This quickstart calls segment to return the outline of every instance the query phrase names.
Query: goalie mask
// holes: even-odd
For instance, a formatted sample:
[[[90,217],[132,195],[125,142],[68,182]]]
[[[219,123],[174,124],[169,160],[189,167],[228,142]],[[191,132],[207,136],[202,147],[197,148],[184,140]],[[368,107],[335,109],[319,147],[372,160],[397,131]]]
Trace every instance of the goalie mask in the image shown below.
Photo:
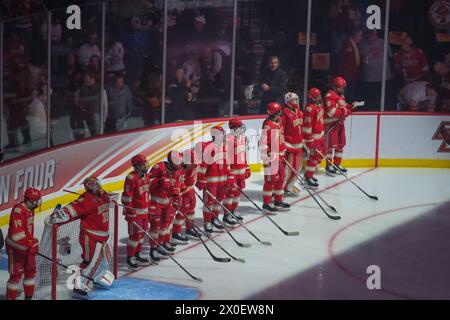
[[[147,173],[149,168],[149,164],[145,156],[141,154],[139,154],[134,156],[133,156],[131,160],[132,165],[138,175],[142,176]]]
[[[42,203],[42,197],[40,191],[35,188],[28,188],[25,192],[24,197],[24,201],[29,208],[34,209],[38,208]]]
[[[294,110],[299,109],[299,99],[298,95],[292,92],[288,92],[285,96],[285,105]]]
[[[100,180],[95,177],[89,177],[84,180],[83,184],[85,188],[85,190],[94,194],[98,195],[103,191],[102,188],[100,181]]]

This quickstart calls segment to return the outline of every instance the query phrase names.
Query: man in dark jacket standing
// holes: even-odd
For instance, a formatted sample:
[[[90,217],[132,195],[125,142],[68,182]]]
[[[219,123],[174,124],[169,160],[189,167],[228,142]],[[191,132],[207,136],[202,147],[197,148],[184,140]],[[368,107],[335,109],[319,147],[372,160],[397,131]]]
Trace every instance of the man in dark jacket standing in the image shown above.
[[[262,79],[260,87],[263,93],[262,96],[260,108],[260,114],[265,113],[267,104],[272,102],[276,102],[283,103],[283,98],[286,91],[287,79],[286,73],[281,69],[279,67],[279,58],[273,55],[269,60],[269,67],[262,75]]]

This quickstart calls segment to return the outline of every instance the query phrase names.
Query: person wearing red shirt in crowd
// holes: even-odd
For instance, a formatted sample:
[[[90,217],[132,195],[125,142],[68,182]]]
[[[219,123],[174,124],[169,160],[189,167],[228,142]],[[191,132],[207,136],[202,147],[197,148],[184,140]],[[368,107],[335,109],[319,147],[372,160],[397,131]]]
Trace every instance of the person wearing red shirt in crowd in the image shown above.
[[[268,118],[263,121],[262,131],[260,141],[260,153],[263,161],[264,171],[263,200],[263,208],[266,212],[271,213],[278,210],[285,210],[290,208],[289,204],[284,202],[284,184],[286,172],[284,158],[286,149],[283,129],[283,125],[281,121],[282,111],[282,105],[276,102],[272,102],[267,105]],[[271,203],[274,197],[274,205]]]
[[[303,135],[302,131],[303,121],[303,114],[300,108],[298,95],[289,91],[285,96],[285,106],[282,110],[281,123],[282,121],[285,142],[286,150],[286,159],[289,163],[297,172],[300,170],[303,144]],[[295,185],[297,178],[294,172],[293,172],[288,168],[286,168],[285,184],[284,191],[297,194],[301,191]]]
[[[395,66],[398,72],[402,74],[404,78],[405,83],[408,84],[416,81],[427,80],[429,72],[429,66],[428,61],[425,55],[421,49],[414,47],[412,39],[410,37],[406,37],[401,47],[401,51],[397,52],[394,56]]]
[[[170,241],[172,237],[172,228],[177,209],[179,210],[182,204],[181,189],[181,174],[182,154],[174,150],[167,155],[167,161],[163,161],[158,163],[153,166],[150,172],[150,205],[149,209],[150,229],[150,233],[154,241],[150,241],[150,257],[152,261],[156,262],[163,258],[167,258],[168,254],[174,252],[175,248]]]
[[[15,300],[19,289],[19,285],[24,275],[23,284],[24,292],[26,300],[31,300],[33,296],[35,287],[36,263],[36,256],[39,250],[39,243],[38,239],[34,237],[34,219],[35,211],[42,203],[41,195],[40,191],[34,188],[28,188],[25,192],[23,201],[14,206],[11,213],[8,232],[6,239],[6,249],[8,256],[8,271],[10,276],[6,286],[6,298],[9,300]]]
[[[358,45],[362,41],[363,35],[363,31],[360,29],[356,29],[351,32],[350,36],[344,44],[340,52],[339,56],[339,60],[337,66],[337,72],[345,78],[347,82],[347,94],[350,99],[354,99],[356,92],[356,83],[358,80],[359,68],[361,61],[361,57]]]
[[[314,174],[320,165],[322,158],[316,149],[323,154],[327,154],[325,144],[324,133],[323,110],[321,92],[318,88],[311,88],[308,92],[308,102],[304,110],[304,124],[302,128],[306,147],[309,151],[309,155],[305,169],[305,182],[309,187],[318,188],[318,181],[314,176]]]
[[[326,137],[325,137],[327,149],[327,157],[329,161],[333,163],[343,172],[348,172],[345,168],[341,167],[343,153],[343,149],[346,144],[345,127],[344,123],[346,118],[350,115],[355,106],[355,102],[351,105],[347,104],[344,92],[347,85],[346,80],[341,77],[336,77],[333,82],[333,88],[326,95],[325,99],[326,103],[324,111],[324,118]],[[336,175],[336,170],[327,161],[326,173],[332,176]]]
[[[125,207],[123,212],[128,225],[128,232],[129,236],[127,244],[127,266],[132,270],[136,270],[139,264],[147,265],[149,260],[141,256],[142,247],[144,240],[144,232],[134,224],[138,225],[144,230],[148,230],[148,221],[150,198],[149,189],[150,177],[148,173],[149,165],[145,155],[139,154],[132,157],[131,161],[134,171],[127,175],[124,185],[124,190],[121,199],[122,203]]]

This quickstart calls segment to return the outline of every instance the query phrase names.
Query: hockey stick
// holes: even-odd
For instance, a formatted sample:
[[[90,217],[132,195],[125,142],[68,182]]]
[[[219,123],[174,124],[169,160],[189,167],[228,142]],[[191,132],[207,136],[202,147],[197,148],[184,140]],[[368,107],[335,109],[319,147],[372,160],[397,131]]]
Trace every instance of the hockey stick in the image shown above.
[[[334,206],[331,206],[317,191],[311,188],[310,189],[314,194],[316,196],[331,210],[336,213],[337,213],[337,211]],[[297,177],[297,179],[301,179],[303,183],[301,184],[307,188],[306,184],[304,180],[300,175],[296,175]],[[291,169],[290,169],[291,171],[293,170]]]
[[[245,193],[236,183],[235,186],[240,192],[242,194],[262,213],[264,215],[284,234],[287,236],[298,236],[300,232],[296,231],[290,232],[283,229],[267,214]]]
[[[210,254],[214,261],[221,262],[229,262],[232,260],[229,258],[223,258],[215,256],[210,250],[206,244],[203,240],[203,239],[200,234],[199,237],[202,243],[209,254]],[[184,214],[181,210],[177,209],[176,210],[176,211],[184,216],[186,220],[186,222],[187,224],[189,219],[186,214]],[[193,221],[192,223],[192,227],[198,232],[198,227],[194,225]]]
[[[318,153],[322,158],[326,160],[326,162],[330,164],[332,166],[342,175],[355,186],[368,197],[374,200],[379,200],[377,196],[374,196],[369,194],[365,191],[357,184],[344,173],[333,163],[324,155],[318,150],[315,148],[314,150],[318,152]]]
[[[210,240],[215,244],[223,251],[233,259],[233,260],[245,263],[245,260],[241,258],[237,258],[232,255],[226,250],[209,235],[204,231],[193,223],[192,224],[193,228],[198,232],[199,232],[209,239]],[[182,214],[188,219],[186,215],[182,212],[180,211],[181,215]]]
[[[228,234],[238,246],[243,247],[250,247],[251,245],[252,244],[246,243],[242,243],[236,240],[234,237],[224,225],[225,232],[226,231]],[[194,190],[194,191],[197,196],[208,210],[214,215],[214,213],[205,202],[203,198]]]
[[[230,211],[215,197],[207,190],[206,189],[207,194],[219,204],[223,209],[223,210],[227,212],[246,230],[259,242],[265,245],[269,245],[268,246],[272,245],[271,242],[266,241],[262,241],[252,232],[246,227],[244,223],[243,223]]]
[[[203,282],[203,280],[201,278],[197,277],[194,276],[190,273],[174,258],[172,256],[168,251],[154,240],[152,236],[150,236],[146,230],[145,230],[135,222],[133,220],[133,224],[139,229],[152,241],[157,245],[157,247],[164,251],[168,253],[168,257],[171,259],[184,271],[193,279],[199,282]]]
[[[303,187],[303,188],[307,190],[307,191],[315,202],[317,203],[322,210],[327,216],[329,218],[333,220],[339,220],[342,218],[339,216],[333,216],[329,214],[328,213],[318,201],[313,194],[310,189],[306,187],[306,186],[303,182],[298,174],[289,163],[286,159],[282,159],[294,174]]]

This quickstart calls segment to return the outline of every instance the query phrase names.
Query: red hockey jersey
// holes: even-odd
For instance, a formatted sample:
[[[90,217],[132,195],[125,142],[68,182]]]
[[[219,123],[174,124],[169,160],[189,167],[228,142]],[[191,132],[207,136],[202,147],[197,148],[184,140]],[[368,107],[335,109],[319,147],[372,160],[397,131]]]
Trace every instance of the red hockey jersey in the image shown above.
[[[234,177],[240,177],[245,176],[245,173],[248,166],[247,162],[246,153],[247,139],[245,135],[242,135],[238,137],[232,134],[228,134],[226,139],[227,145],[226,144],[227,156],[227,160],[230,165],[230,169],[231,173]]]
[[[303,114],[301,110],[294,111],[287,107],[283,107],[281,119],[283,125],[284,131],[284,136],[286,148],[287,152],[299,152],[302,150],[303,140],[302,128],[303,124]]]
[[[308,103],[305,108],[304,113],[304,124],[302,128],[303,133],[305,141],[307,146],[313,142],[320,139],[324,136],[324,130],[323,111],[322,104]]]
[[[180,195],[181,191],[181,170],[170,171],[167,167],[166,162],[159,162],[153,166],[150,172],[150,189],[151,201],[156,203],[160,207],[164,208],[170,206],[172,198]],[[166,189],[162,187],[163,180],[170,181],[170,188]]]
[[[198,173],[198,179],[199,185],[226,185],[230,181],[234,181],[234,177],[231,173],[229,164],[226,157],[226,148],[225,144],[218,146],[212,141],[203,144],[203,158]]]
[[[411,52],[400,51],[395,54],[394,59],[397,70],[398,69],[402,72],[405,78],[405,82],[409,83],[415,81],[421,80],[425,80],[428,76],[429,68],[428,62],[426,57],[422,50],[415,47]]]
[[[149,191],[150,187],[150,175],[146,174],[141,178],[137,173],[133,171],[126,177],[124,185],[124,190],[122,194],[121,200],[123,205],[125,206],[134,208],[134,210],[125,209],[124,211],[126,215],[132,218],[146,218],[148,215],[148,210],[150,202],[150,195]]]
[[[197,172],[198,166],[193,166],[195,167],[189,168],[183,167],[181,172],[181,193],[183,194],[193,189],[194,186],[197,180]]]
[[[263,160],[269,152],[273,156],[277,155],[280,156],[284,156],[286,149],[283,126],[281,121],[277,123],[270,120],[271,119],[266,119],[263,123],[262,132],[260,140],[260,150]]]
[[[78,199],[66,205],[63,209],[69,216],[71,221],[80,219],[80,229],[88,234],[99,242],[106,242],[109,237],[109,220],[110,210],[112,203],[107,193],[103,192],[101,196],[97,196],[90,192],[84,192]]]
[[[10,248],[21,251],[25,253],[27,252],[30,246],[37,242],[34,238],[34,210],[27,209],[22,202],[14,206],[11,213],[10,218],[9,225],[8,234],[6,238],[6,243]]]
[[[335,91],[331,90],[325,95],[325,102],[326,102],[324,110],[324,124],[332,124],[340,120],[344,120],[347,116],[351,114],[351,105],[347,104],[344,95],[338,95]]]

